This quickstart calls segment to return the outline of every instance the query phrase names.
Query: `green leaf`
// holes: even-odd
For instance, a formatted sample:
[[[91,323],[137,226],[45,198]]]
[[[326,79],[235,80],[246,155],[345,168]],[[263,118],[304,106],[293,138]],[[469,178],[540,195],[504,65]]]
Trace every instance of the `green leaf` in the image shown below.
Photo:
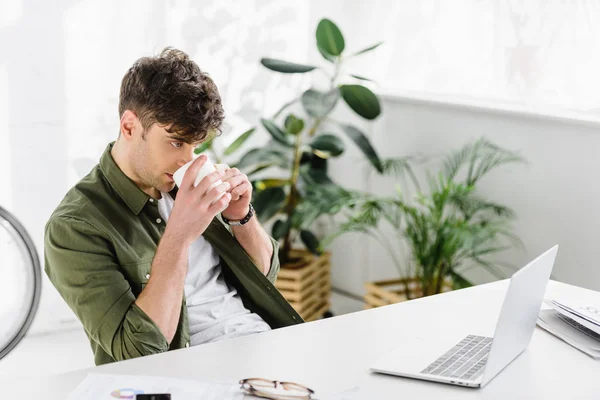
[[[319,23],[316,32],[317,46],[327,53],[333,56],[339,56],[344,49],[345,45],[344,39],[342,34],[338,27],[329,19],[322,19]]]
[[[290,183],[290,181],[286,179],[261,179],[254,182],[254,186],[259,190],[261,191],[269,188],[286,186],[286,185]]]
[[[340,125],[341,129],[355,142],[379,173],[383,173],[383,169],[381,160],[365,135],[361,131],[354,127],[350,125]]]
[[[310,165],[303,165],[300,169],[299,173],[305,183],[309,185],[326,185],[333,184],[333,181],[330,179],[325,170],[315,168]]]
[[[261,119],[262,124],[276,141],[286,146],[290,147],[294,147],[294,142],[292,138],[288,136],[288,134],[279,128],[273,121],[265,119]]]
[[[278,219],[273,225],[272,230],[272,235],[275,240],[279,240],[285,237],[291,226],[290,222],[291,221],[287,220]]]
[[[334,135],[330,134],[325,134],[315,137],[310,144],[311,148],[318,151],[323,152],[329,155],[334,157],[338,156],[344,152],[345,148],[343,141],[338,137]]]
[[[311,169],[322,171],[323,173],[327,174],[328,170],[328,163],[327,159],[324,159],[318,156],[313,153],[312,155],[311,153],[310,161],[309,159]]]
[[[256,148],[250,150],[242,156],[239,162],[231,166],[240,169],[244,169],[251,166],[255,166],[276,165],[284,169],[292,167],[291,166],[292,161],[288,154],[267,148]]]
[[[378,117],[381,112],[380,104],[376,95],[369,89],[361,85],[342,85],[340,89],[342,96],[350,108],[365,119],[372,120]]]
[[[311,231],[305,230],[301,230],[300,235],[300,237],[302,241],[309,251],[310,251],[314,254],[319,255],[322,253],[319,249],[319,241],[316,237]]]
[[[292,229],[300,231],[304,227],[309,227],[320,214],[319,210],[313,207],[310,207],[310,202],[302,201],[294,210],[291,217],[291,225]]]
[[[356,56],[373,50],[380,46],[384,42],[380,42],[376,44],[366,48],[358,52],[353,54],[352,56]]]
[[[414,156],[405,156],[407,157],[393,158],[385,159],[381,161],[382,165],[383,173],[399,178],[404,178],[405,175],[408,175],[418,192],[421,192],[421,188],[418,180],[415,174],[412,166],[414,162],[418,162]]]
[[[287,116],[284,125],[288,133],[295,135],[298,135],[304,128],[304,121],[301,119],[296,118],[293,114],[289,114],[291,115]]]
[[[357,75],[351,74],[351,76],[357,79],[365,81],[374,82],[371,79]]]
[[[328,115],[334,108],[339,98],[339,90],[335,88],[328,92],[322,92],[312,89],[307,90],[302,96],[302,103],[307,113],[315,118],[322,118]]]
[[[265,163],[261,164],[257,164],[251,171],[247,172],[247,176],[251,177],[253,175],[259,172],[271,167],[276,166],[276,164],[274,163]]]
[[[303,73],[311,71],[317,67],[306,65],[298,64],[276,59],[268,58],[261,58],[261,64],[267,68],[274,71],[284,73]]]
[[[317,46],[318,50],[323,57],[327,60],[333,63],[334,62],[335,62],[337,57],[328,53],[327,51],[322,48],[318,45]]]
[[[525,162],[524,158],[514,152],[501,148],[493,143],[481,137],[473,143],[469,143],[459,150],[453,152],[447,156],[444,165],[444,172],[448,178],[454,179],[461,170],[466,169],[467,172],[465,184],[469,185],[473,185],[490,171],[496,168],[509,163]]]
[[[282,210],[286,200],[286,195],[284,189],[280,187],[276,187],[254,192],[253,205],[259,218],[262,222],[266,221]]]
[[[251,128],[251,129],[247,131],[242,134],[224,151],[224,155],[226,156],[231,154],[235,152],[252,134],[255,130],[255,128]]]
[[[194,149],[194,153],[196,154],[200,154],[212,147],[213,138],[200,144]]]

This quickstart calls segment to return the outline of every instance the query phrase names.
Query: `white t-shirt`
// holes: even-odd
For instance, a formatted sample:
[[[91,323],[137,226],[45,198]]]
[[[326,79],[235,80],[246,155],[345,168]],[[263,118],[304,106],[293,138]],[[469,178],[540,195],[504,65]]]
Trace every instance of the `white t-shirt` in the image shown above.
[[[229,287],[225,281],[220,266],[220,257],[210,243],[202,235],[189,247],[188,269],[184,286],[187,305],[191,346],[270,330],[269,325],[258,315],[245,308],[242,301],[235,288]],[[167,193],[162,193],[162,197],[158,201],[158,209],[163,220],[167,221],[173,207],[174,199]]]

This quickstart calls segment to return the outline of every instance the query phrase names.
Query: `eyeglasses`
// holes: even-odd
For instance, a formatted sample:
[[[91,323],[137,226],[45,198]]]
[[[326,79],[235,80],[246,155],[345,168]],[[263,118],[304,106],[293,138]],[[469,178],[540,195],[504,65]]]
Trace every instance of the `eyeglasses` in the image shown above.
[[[291,382],[283,382],[258,378],[248,378],[240,381],[241,388],[248,394],[274,400],[290,400],[313,399],[314,391],[309,388],[299,384]]]

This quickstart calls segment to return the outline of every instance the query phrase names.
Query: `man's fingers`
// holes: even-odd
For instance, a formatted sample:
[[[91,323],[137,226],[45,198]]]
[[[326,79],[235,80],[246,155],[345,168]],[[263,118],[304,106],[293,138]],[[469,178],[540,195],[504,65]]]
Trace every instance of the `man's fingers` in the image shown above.
[[[224,182],[209,190],[204,197],[206,201],[210,204],[220,199],[224,194],[228,192],[230,188],[230,184],[228,182]]]
[[[236,201],[240,199],[243,195],[249,191],[251,187],[251,184],[246,180],[245,182],[232,189],[230,192],[232,196],[232,200]]]
[[[236,168],[232,168],[225,170],[225,179],[227,179],[231,177],[242,175],[241,171]]]
[[[223,172],[219,171],[214,171],[203,178],[198,185],[196,189],[201,195],[204,195],[214,183],[222,179],[223,175]]]
[[[242,175],[238,175],[229,178],[225,177],[223,180],[230,183],[232,189],[244,183],[245,182],[247,182],[247,177],[246,177]]]
[[[211,214],[215,215],[223,211],[229,206],[229,202],[231,201],[231,194],[229,193],[225,193],[221,198],[215,201],[215,203],[210,206],[207,211]]]
[[[214,165],[217,170],[225,172],[226,171],[230,169],[230,167],[226,164],[214,164]]]
[[[182,180],[182,186],[187,187],[192,187],[195,181],[198,172],[202,166],[206,163],[207,159],[206,155],[201,155],[195,159],[186,171]]]

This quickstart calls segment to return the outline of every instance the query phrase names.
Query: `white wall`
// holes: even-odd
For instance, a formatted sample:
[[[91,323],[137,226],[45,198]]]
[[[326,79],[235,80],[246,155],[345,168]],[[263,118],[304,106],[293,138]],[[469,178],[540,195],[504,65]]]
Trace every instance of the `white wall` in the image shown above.
[[[436,0],[403,1],[375,0],[363,1],[330,0],[317,3],[310,10],[314,20],[326,16],[338,24],[346,39],[346,56],[377,42],[385,42],[375,52],[348,60],[348,72],[358,73],[375,80],[381,89],[398,92],[415,91],[442,94],[491,101],[576,110],[587,115],[600,116],[600,91],[594,89],[599,86],[600,53],[596,50],[600,44],[600,3],[592,0],[456,0],[452,1]]]
[[[442,101],[427,101],[395,96],[384,96],[382,117],[372,127],[372,140],[382,157],[400,156],[418,153],[427,156],[439,156],[468,142],[482,136],[501,146],[518,151],[528,160],[528,164],[505,167],[491,174],[488,179],[481,182],[481,194],[514,209],[518,217],[514,226],[515,232],[524,242],[525,249],[506,251],[501,258],[516,266],[522,266],[555,243],[560,246],[553,279],[600,291],[600,270],[597,265],[598,256],[597,243],[600,237],[600,124],[572,119],[449,104]],[[362,281],[392,278],[398,274],[389,259],[377,244],[355,235],[333,245],[334,259],[334,286],[358,294],[363,294]],[[395,180],[376,177],[370,181],[362,173],[358,186],[378,194],[393,195]],[[349,160],[338,163],[334,174],[341,182],[356,185],[356,178],[349,168],[353,162]],[[491,279],[487,274],[476,273],[470,275],[477,283]]]

